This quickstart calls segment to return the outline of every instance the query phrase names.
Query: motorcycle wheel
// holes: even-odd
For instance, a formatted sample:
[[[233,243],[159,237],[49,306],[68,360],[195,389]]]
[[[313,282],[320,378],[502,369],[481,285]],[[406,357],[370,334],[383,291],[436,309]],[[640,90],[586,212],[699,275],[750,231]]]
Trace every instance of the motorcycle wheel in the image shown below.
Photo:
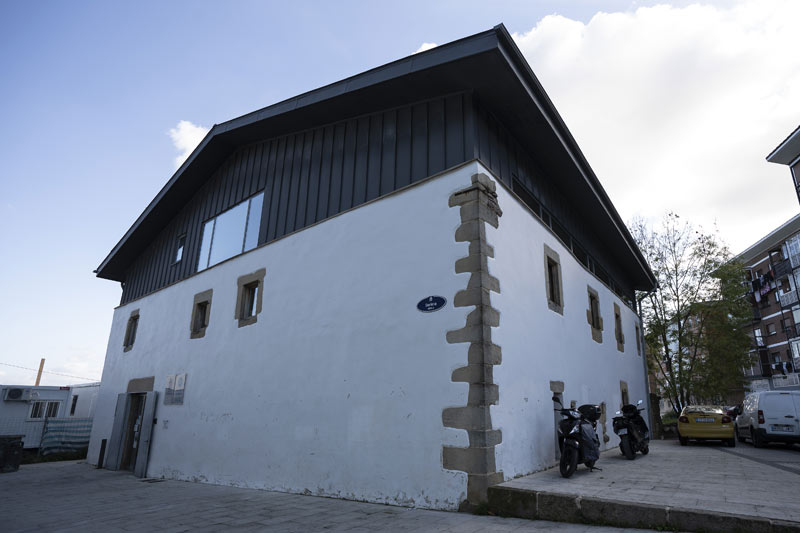
[[[635,453],[627,436],[622,436],[620,443],[620,448],[625,457],[629,460],[635,459]]]
[[[640,450],[643,455],[647,455],[649,452],[649,445],[645,444],[641,447],[641,449]]]
[[[562,477],[567,478],[571,477],[577,468],[578,454],[577,450],[571,446],[566,445],[563,450],[559,464],[559,469]]]

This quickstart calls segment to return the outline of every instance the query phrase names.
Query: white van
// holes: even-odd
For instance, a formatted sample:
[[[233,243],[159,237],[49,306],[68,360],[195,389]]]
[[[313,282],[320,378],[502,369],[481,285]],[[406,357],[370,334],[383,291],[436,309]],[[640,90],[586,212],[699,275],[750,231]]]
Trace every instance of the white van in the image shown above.
[[[747,395],[743,404],[742,413],[736,418],[735,431],[739,442],[743,442],[748,438],[752,440],[754,446],[758,448],[770,442],[800,443],[800,391],[759,391]]]

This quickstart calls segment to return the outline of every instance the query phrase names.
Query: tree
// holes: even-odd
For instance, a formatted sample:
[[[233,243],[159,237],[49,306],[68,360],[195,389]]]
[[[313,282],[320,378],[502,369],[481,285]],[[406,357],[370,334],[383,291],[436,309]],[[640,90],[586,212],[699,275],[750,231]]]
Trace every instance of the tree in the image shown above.
[[[752,342],[743,327],[751,317],[751,308],[747,298],[742,264],[731,261],[728,249],[714,233],[706,233],[683,221],[675,213],[667,213],[658,229],[651,229],[641,220],[634,220],[631,228],[633,236],[649,263],[659,285],[653,292],[640,293],[649,371],[677,414],[687,404],[695,402],[720,402],[731,390],[743,387],[744,381],[743,369],[752,363],[749,351]]]

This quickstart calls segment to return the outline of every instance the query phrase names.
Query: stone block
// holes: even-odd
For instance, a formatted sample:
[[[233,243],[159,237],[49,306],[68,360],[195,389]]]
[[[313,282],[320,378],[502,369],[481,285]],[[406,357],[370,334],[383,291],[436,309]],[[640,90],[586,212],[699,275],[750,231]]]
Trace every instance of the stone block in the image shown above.
[[[736,532],[747,533],[768,533],[772,531],[772,525],[769,519],[752,516],[737,515],[706,510],[674,509],[670,508],[669,512],[668,525],[682,531],[690,531],[714,533],[732,533]]]
[[[537,493],[533,491],[521,490],[507,487],[491,486],[487,488],[488,505],[489,509],[494,513],[500,516],[506,516],[531,519],[537,519]]]
[[[472,430],[484,430],[491,429],[491,418],[489,406],[460,406],[456,407],[445,408],[442,413],[443,426],[459,429]]]
[[[583,521],[578,501],[580,498],[574,495],[540,492],[537,495],[537,515],[538,519],[545,520],[579,523]]]
[[[580,504],[581,515],[586,522],[607,524],[622,527],[634,527],[648,529],[656,529],[667,525],[667,511],[665,507],[638,503],[595,499],[581,499]]]
[[[443,468],[450,470],[457,470],[469,473],[485,474],[493,472],[496,468],[494,453],[494,447],[469,447],[465,448],[459,447],[443,446]]]
[[[468,405],[494,405],[498,403],[499,397],[499,392],[497,384],[487,383],[476,383],[474,382],[470,384],[468,399]]]

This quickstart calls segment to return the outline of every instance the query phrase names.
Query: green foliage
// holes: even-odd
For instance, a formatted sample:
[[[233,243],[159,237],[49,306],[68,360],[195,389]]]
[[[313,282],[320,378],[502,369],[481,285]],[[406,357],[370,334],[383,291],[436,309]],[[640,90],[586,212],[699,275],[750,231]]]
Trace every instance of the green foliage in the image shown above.
[[[746,299],[742,265],[730,261],[730,253],[715,233],[706,233],[683,221],[675,213],[667,213],[658,229],[651,229],[641,220],[634,221],[631,230],[659,283],[659,287],[653,292],[640,295],[649,369],[664,396],[668,398],[676,412],[691,402],[720,403],[730,390],[741,387],[744,379],[742,369],[752,362],[749,354],[750,340],[742,328],[750,316],[751,309]]]

